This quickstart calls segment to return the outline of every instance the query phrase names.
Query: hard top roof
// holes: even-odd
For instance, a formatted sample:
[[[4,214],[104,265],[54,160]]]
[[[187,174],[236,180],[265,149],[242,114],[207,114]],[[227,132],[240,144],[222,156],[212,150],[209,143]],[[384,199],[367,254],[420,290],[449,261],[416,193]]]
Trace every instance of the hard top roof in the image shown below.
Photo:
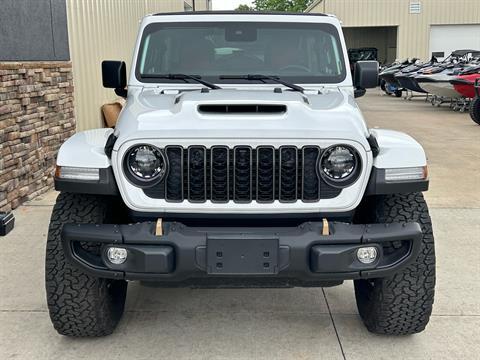
[[[298,15],[305,16],[331,16],[326,14],[320,13],[284,12],[278,11],[237,11],[231,10],[229,11],[201,11],[179,12],[172,12],[158,13],[151,15],[153,16],[176,15],[188,15],[192,16],[197,15],[276,15],[293,16],[291,15],[300,16]]]

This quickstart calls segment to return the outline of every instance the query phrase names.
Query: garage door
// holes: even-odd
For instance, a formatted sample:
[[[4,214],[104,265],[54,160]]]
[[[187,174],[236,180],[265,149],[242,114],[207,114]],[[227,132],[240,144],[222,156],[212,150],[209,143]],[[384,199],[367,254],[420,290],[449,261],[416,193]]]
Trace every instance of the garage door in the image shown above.
[[[452,51],[460,49],[469,49],[480,50],[480,24],[476,25],[437,25],[431,26],[430,35],[430,54],[434,52],[444,52],[445,56],[448,56]]]
[[[397,27],[345,27],[343,28],[347,46],[349,49],[352,48],[373,47],[378,49],[378,59],[380,63],[391,63],[396,59],[397,43]]]

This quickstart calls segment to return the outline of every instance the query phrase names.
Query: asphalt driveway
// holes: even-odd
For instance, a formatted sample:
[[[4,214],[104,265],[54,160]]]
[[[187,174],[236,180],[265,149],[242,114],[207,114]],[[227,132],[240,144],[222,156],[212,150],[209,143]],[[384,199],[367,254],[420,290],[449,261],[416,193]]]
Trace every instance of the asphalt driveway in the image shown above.
[[[144,288],[135,283],[130,284],[125,316],[113,336],[95,339],[70,339],[57,335],[49,321],[44,292],[44,251],[49,217],[56,194],[51,192],[15,210],[16,226],[13,232],[0,240],[0,359],[189,359],[196,358],[221,359],[225,358],[244,359],[270,358],[279,359],[480,359],[480,283],[478,279],[480,272],[480,126],[474,124],[466,114],[455,113],[446,108],[434,108],[420,99],[409,101],[381,95],[380,91],[373,91],[358,101],[370,125],[405,131],[420,141],[427,150],[430,165],[431,189],[426,195],[433,219],[437,256],[437,287],[433,315],[425,333],[406,337],[379,336],[368,333],[363,326],[357,313],[351,281],[335,288],[315,289],[198,290]]]

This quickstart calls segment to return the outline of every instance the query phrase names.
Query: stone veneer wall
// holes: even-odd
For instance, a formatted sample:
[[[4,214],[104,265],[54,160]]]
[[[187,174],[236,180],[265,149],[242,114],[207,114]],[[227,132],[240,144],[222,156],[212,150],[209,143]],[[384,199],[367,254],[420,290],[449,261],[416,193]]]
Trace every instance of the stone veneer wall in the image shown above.
[[[56,154],[61,144],[75,132],[75,124],[73,98],[73,82],[71,62],[52,62],[0,62],[0,211],[10,210],[52,188]]]

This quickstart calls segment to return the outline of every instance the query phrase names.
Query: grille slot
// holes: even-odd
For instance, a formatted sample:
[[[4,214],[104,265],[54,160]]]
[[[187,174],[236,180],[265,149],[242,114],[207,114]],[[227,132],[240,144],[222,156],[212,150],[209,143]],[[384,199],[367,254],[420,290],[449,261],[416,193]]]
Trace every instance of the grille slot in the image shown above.
[[[320,184],[317,173],[317,166],[320,153],[319,148],[311,146],[307,146],[302,149],[302,193],[302,200],[307,202],[311,202],[318,201],[320,197]]]
[[[275,149],[272,147],[266,147],[262,146],[262,147],[257,148],[257,160],[256,164],[257,168],[256,175],[256,200],[259,202],[273,202],[275,199]]]
[[[165,181],[165,192],[166,200],[175,202],[179,202],[184,199],[183,178],[183,148],[176,146],[171,146],[164,149],[169,162],[169,172]]]
[[[234,184],[233,183],[234,190],[234,200],[238,202],[250,202],[252,199],[252,148],[245,146],[239,146],[234,148],[234,178],[233,176]]]
[[[213,147],[211,150],[211,200],[215,202],[227,202],[229,199],[230,188],[229,183],[230,156],[228,147]]]
[[[169,171],[166,179],[156,186],[143,190],[146,195],[152,198],[163,199],[169,202],[180,202],[186,200],[199,203],[209,200],[216,203],[224,203],[231,201],[238,203],[247,203],[254,201],[261,203],[270,203],[276,200],[284,202],[295,202],[300,200],[306,202],[315,202],[321,199],[329,199],[338,196],[341,190],[325,183],[317,174],[317,164],[322,150],[316,146],[307,146],[300,148],[293,146],[283,146],[278,149],[266,145],[253,148],[246,146],[237,146],[232,149],[225,146],[214,146],[208,149],[199,145],[193,145],[187,149],[180,146],[167,146],[164,150],[169,163]]]
[[[206,173],[207,165],[206,167],[207,160],[207,156],[205,147],[199,146],[192,146],[188,148],[188,197],[189,201],[194,202],[204,202],[207,198]]]
[[[280,170],[279,199],[282,201],[292,202],[297,200],[297,193],[298,171],[298,155],[296,147],[285,146],[280,148],[280,159],[279,157],[280,165]]]

